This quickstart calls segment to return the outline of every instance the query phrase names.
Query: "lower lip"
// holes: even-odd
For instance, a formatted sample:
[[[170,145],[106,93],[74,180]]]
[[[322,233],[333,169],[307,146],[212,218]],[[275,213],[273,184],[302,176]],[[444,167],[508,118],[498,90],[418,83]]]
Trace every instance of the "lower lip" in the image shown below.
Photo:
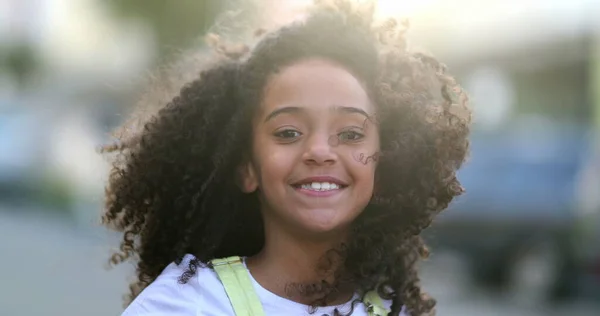
[[[327,197],[335,195],[339,193],[344,189],[343,188],[330,190],[322,191],[311,190],[302,188],[297,188],[295,187],[294,189],[299,192],[306,195],[314,197]]]

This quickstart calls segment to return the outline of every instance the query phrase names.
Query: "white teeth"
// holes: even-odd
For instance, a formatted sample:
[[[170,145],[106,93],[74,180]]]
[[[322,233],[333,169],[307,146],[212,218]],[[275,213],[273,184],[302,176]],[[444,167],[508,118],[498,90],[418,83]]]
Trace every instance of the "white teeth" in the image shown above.
[[[340,188],[339,184],[325,182],[321,183],[315,182],[308,184],[303,184],[300,186],[303,190],[304,189],[316,191],[322,191],[335,190]]]

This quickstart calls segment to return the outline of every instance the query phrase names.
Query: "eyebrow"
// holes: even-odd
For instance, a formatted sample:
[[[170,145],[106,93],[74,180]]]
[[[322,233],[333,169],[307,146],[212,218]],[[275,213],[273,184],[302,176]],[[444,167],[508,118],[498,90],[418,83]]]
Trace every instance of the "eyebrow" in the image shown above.
[[[370,120],[371,119],[371,115],[370,115],[365,111],[359,108],[347,106],[336,106],[334,109],[335,111],[353,114],[354,113],[359,114],[364,116],[368,119]]]
[[[264,122],[266,122],[270,120],[279,115],[289,113],[296,113],[303,112],[303,109],[299,107],[289,106],[291,107],[285,107],[277,109],[268,114],[265,119]]]
[[[290,114],[304,112],[305,110],[304,108],[293,106],[283,107],[275,110],[268,114],[264,120],[266,122],[281,114]],[[335,106],[332,110],[336,112],[339,112],[353,114],[359,114],[364,116],[371,121],[371,116],[365,111],[359,108],[347,106]]]

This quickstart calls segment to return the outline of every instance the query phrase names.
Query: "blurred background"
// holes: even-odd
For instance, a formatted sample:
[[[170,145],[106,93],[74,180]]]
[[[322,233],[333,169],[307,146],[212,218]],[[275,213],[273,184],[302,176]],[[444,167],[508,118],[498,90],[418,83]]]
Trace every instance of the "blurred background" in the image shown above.
[[[476,117],[470,159],[458,175],[468,191],[447,209],[425,234],[434,254],[423,267],[424,288],[438,299],[438,315],[600,315],[600,0],[424,0],[418,1],[380,0],[380,13],[410,17],[412,43],[428,50],[445,62],[471,94]],[[118,237],[98,225],[108,164],[96,151],[97,146],[110,141],[109,132],[127,118],[139,93],[140,83],[158,66],[172,61],[182,49],[202,49],[201,36],[231,1],[203,0],[0,0],[0,258],[0,315],[118,315],[133,267],[126,265],[107,271],[105,267],[110,249],[117,245]],[[270,23],[284,20],[306,1],[264,0],[258,4],[273,10],[267,13]]]

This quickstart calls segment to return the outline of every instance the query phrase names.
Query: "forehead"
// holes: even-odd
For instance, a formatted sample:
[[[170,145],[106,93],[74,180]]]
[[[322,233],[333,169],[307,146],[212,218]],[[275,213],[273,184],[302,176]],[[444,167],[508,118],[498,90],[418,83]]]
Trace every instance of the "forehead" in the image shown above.
[[[366,112],[373,114],[374,110],[367,93],[361,82],[346,69],[329,61],[317,59],[311,59],[295,63],[282,69],[268,80],[263,95],[263,101],[261,106],[263,114],[281,107],[292,106],[306,108],[310,110],[322,110],[338,106],[348,106],[360,108]]]

